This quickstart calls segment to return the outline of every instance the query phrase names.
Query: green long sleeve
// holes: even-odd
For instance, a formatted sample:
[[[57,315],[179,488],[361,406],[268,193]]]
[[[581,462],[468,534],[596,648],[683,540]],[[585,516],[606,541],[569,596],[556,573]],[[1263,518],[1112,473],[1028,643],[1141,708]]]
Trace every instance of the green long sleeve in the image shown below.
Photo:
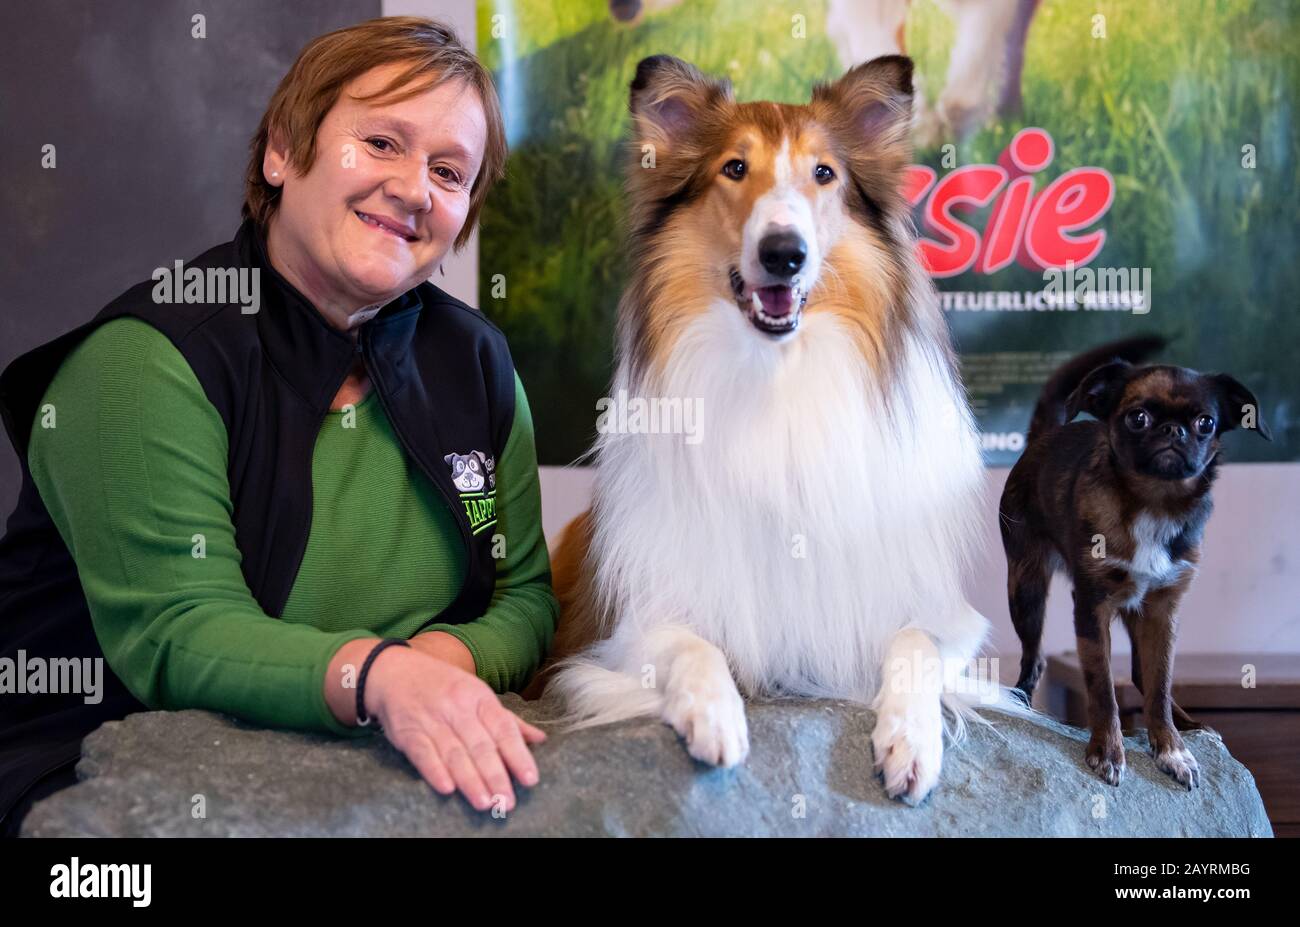
[[[313,520],[306,552],[280,619],[264,614],[242,578],[226,472],[227,438],[223,422],[180,353],[160,331],[137,319],[123,318],[101,325],[69,355],[48,388],[33,430],[28,462],[37,487],[76,562],[97,635],[110,666],[139,700],[153,708],[218,710],[270,726],[358,733],[337,723],[324,701],[322,684],[329,661],[343,642],[371,636],[409,636],[453,599],[465,574],[465,553],[454,520],[433,485],[405,458],[373,391],[354,410],[327,414],[312,458]],[[548,647],[558,608],[551,593],[541,527],[531,426],[525,402],[500,467],[498,520],[508,555],[498,565],[498,587],[490,611],[477,621],[451,627],[474,653],[480,676],[499,688],[526,678]],[[534,460],[531,472],[517,469],[521,459]]]

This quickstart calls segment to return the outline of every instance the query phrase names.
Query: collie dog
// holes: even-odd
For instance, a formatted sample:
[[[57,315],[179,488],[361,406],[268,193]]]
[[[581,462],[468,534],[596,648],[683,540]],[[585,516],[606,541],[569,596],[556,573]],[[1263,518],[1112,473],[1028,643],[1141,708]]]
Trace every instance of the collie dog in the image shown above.
[[[548,684],[562,695],[575,727],[655,714],[681,734],[693,758],[728,767],[745,759],[749,746],[742,695],[839,697],[872,705],[878,714],[872,739],[877,769],[890,796],[919,802],[939,779],[947,705],[957,738],[975,714],[958,681],[984,641],[988,623],[963,597],[962,574],[975,543],[984,476],[979,445],[935,292],[914,255],[914,231],[900,187],[908,163],[912,65],[904,56],[881,57],[853,68],[834,84],[818,84],[808,105],[734,101],[730,84],[664,54],[640,61],[629,96],[634,132],[628,187],[632,276],[619,308],[614,394],[697,409],[698,435],[624,427],[599,427],[593,506],[564,530],[552,563],[562,614],[551,660],[530,693]]]

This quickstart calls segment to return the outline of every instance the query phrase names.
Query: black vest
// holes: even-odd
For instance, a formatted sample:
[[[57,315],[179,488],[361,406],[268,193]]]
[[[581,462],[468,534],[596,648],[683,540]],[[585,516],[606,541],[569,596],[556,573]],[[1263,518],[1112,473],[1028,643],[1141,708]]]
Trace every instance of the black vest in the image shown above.
[[[311,462],[318,430],[358,351],[405,453],[435,485],[454,514],[468,553],[468,571],[456,600],[426,623],[471,621],[485,613],[494,588],[493,529],[480,495],[468,503],[452,480],[452,460],[475,452],[499,460],[514,420],[514,368],[502,333],[478,312],[426,281],[387,305],[361,326],[357,342],[332,327],[268,262],[262,233],[249,219],[232,239],[183,264],[184,276],[226,269],[258,270],[261,302],[256,313],[245,313],[232,286],[224,302],[158,302],[159,276],[130,288],[83,325],[16,358],[0,376],[0,414],[23,468],[20,496],[0,544],[0,658],[17,659],[102,657],[74,562],[33,482],[26,458],[30,436],[44,392],[68,352],[100,324],[123,315],[137,317],[163,332],[184,356],[226,426],[229,440],[228,472],[236,540],[247,586],[268,616],[281,616],[304,555],[311,525]],[[83,694],[0,694],[0,819],[33,781],[79,757],[81,737],[102,723],[144,709],[104,662],[100,704],[86,705]]]

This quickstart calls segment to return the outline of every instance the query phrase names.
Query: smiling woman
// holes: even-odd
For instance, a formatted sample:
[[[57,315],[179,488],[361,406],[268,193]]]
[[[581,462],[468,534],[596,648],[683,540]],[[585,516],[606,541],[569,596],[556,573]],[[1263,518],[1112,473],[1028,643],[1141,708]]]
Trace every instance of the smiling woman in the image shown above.
[[[7,604],[0,653],[35,666],[71,659],[102,659],[111,671],[95,704],[73,692],[30,691],[4,697],[0,741],[0,814],[12,834],[33,800],[70,783],[82,736],[101,723],[143,709],[211,708],[266,725],[354,735],[378,726],[440,794],[459,790],[478,809],[514,807],[513,779],[532,786],[539,776],[528,747],[545,736],[502,707],[495,693],[523,687],[551,645],[557,613],[542,530],[533,431],[527,400],[502,333],[478,312],[428,282],[449,249],[463,247],[506,156],[502,119],[490,76],[448,29],[429,20],[394,16],[321,36],[308,45],[280,84],[252,141],[242,225],[233,239],[183,263],[203,292],[182,301],[158,300],[155,279],[134,286],[85,324],[16,359],[0,378],[1,410],[25,470],[20,502],[0,546],[0,599]],[[260,292],[243,301],[201,285],[228,272],[251,276]],[[473,460],[477,479],[464,480],[465,460]]]
[[[262,155],[263,174],[280,195],[269,201],[266,220],[271,251],[283,260],[290,280],[320,309],[342,321],[351,307],[370,304],[396,289],[405,290],[425,278],[468,224],[474,179],[478,176],[487,134],[485,113],[477,90],[463,81],[437,77],[395,95],[392,87],[408,80],[406,64],[391,64],[374,68],[357,78],[321,122],[316,137],[320,155],[301,168],[282,131],[270,132]],[[275,221],[284,212],[298,220],[288,223]],[[318,255],[328,266],[313,268]]]

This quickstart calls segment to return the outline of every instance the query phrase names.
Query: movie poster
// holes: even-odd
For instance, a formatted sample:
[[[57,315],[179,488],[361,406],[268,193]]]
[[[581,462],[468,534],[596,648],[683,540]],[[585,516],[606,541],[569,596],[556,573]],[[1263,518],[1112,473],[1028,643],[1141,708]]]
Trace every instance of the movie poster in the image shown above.
[[[1048,372],[1067,356],[1108,339],[1152,331],[1172,339],[1161,361],[1232,374],[1255,389],[1275,441],[1228,439],[1230,461],[1300,460],[1295,403],[1300,387],[1296,205],[1300,164],[1300,58],[1295,54],[1300,8],[1283,0],[1122,0],[799,0],[479,0],[478,53],[495,72],[512,148],[507,179],[492,193],[482,220],[479,304],[506,332],[532,404],[542,464],[567,464],[586,452],[595,434],[596,402],[609,391],[615,310],[626,273],[621,227],[628,84],[641,57],[670,53],[732,81],[738,99],[806,103],[813,83],[835,79],[851,64],[900,51],[916,60],[915,164],[906,178],[923,260],[941,294],[989,465],[1011,465],[1019,454],[1035,397]]]

